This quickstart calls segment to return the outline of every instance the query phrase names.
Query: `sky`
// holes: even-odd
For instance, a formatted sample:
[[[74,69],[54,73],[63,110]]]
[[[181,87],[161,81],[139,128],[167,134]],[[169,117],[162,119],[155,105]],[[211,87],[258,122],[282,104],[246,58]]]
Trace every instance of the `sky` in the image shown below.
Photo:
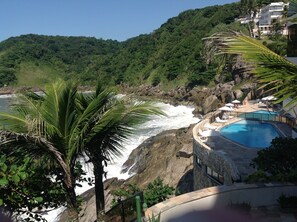
[[[170,18],[175,16],[184,11],[190,9],[202,8],[209,5],[220,5],[235,2],[237,0],[0,0],[0,42],[10,37],[33,33],[34,34],[72,36],[85,36],[122,41],[143,34],[151,33],[158,28]]]

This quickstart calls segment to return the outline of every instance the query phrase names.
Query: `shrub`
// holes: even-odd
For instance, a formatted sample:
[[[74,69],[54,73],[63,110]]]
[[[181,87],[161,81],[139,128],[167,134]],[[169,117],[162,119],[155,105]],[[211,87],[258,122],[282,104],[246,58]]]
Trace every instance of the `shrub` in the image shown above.
[[[144,196],[148,207],[152,206],[167,199],[169,196],[173,194],[174,188],[169,186],[170,185],[164,185],[162,180],[159,177],[151,183],[149,183],[146,190],[145,191]]]
[[[249,179],[254,179],[248,182],[265,182],[278,181],[285,182],[283,181],[290,182],[296,182],[297,178],[297,154],[296,149],[297,143],[297,139],[287,138],[276,138],[272,140],[270,147],[259,151],[257,157],[253,161],[252,165],[256,167],[258,171],[253,174],[249,176]]]
[[[147,207],[149,207],[165,200],[171,195],[173,195],[174,189],[174,188],[166,184],[164,184],[162,180],[158,177],[157,179],[150,183],[148,185],[144,190],[144,198],[147,204]],[[136,194],[137,193],[141,192],[141,190],[137,185],[133,184],[129,184],[124,187],[113,191],[112,192],[113,198],[112,202],[112,206],[114,206],[118,204],[118,200],[121,199],[121,200],[126,199]]]
[[[157,86],[161,81],[161,80],[160,76],[155,75],[152,80],[152,84],[153,86]]]
[[[289,196],[281,195],[278,199],[278,203],[280,204],[281,208],[285,209],[286,208],[297,208],[297,196]]]

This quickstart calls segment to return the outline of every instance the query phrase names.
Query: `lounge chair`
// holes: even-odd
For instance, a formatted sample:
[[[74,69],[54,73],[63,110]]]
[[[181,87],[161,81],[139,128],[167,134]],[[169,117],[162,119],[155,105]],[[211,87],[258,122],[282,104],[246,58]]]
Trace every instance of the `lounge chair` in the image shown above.
[[[234,116],[229,115],[225,113],[222,118],[224,120],[230,119],[234,117]]]
[[[210,125],[211,124],[207,123],[203,126],[206,127],[208,129],[216,130],[218,127]]]
[[[199,129],[198,132],[200,138],[204,143],[207,139],[207,136],[202,132],[207,132],[205,131],[201,131],[203,130]]]
[[[227,121],[228,120],[223,120],[219,118],[221,117],[216,117],[215,121],[216,119],[216,122],[221,123],[226,123]]]
[[[206,137],[217,136],[218,134],[218,132],[214,130],[210,130],[202,131],[199,129],[199,131],[198,131],[200,136],[206,138]]]

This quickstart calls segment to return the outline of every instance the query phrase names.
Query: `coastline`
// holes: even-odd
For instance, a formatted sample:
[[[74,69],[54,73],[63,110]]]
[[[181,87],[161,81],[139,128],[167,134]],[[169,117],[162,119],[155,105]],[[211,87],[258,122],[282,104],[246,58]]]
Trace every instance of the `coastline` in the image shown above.
[[[164,121],[163,121],[169,129],[165,129],[165,126],[159,126],[161,122],[158,117],[149,124],[145,126],[143,134],[138,135],[138,137],[132,140],[132,139],[128,140],[133,142],[133,146],[126,147],[126,151],[125,157],[123,161],[119,161],[119,160],[115,162],[116,165],[121,162],[126,163],[133,150],[138,148],[142,144],[141,140],[146,140],[144,139],[152,140],[155,136],[159,134],[164,135],[164,138],[159,138],[159,141],[167,141],[162,143],[162,147],[160,149],[169,143],[172,144],[169,146],[173,148],[177,145],[176,149],[180,150],[185,136],[181,136],[180,142],[173,142],[176,138],[176,136],[173,136],[173,132],[170,127],[175,127],[176,131],[177,129],[184,128],[183,124],[185,124],[188,120],[188,119],[193,117],[192,113],[193,109],[186,108],[186,106],[173,106],[168,104],[161,105],[165,108],[168,115]],[[112,173],[110,179],[115,177],[114,172],[120,172],[120,170],[114,170],[115,165],[113,163],[108,171]],[[154,131],[161,127],[162,130],[157,132],[152,135],[149,134],[148,131],[153,129]],[[180,157],[175,157],[177,151],[169,154],[168,157],[172,158],[173,155],[175,159],[180,159]],[[112,180],[109,187],[111,189],[115,184],[121,185],[117,183],[117,180]],[[4,101],[6,96],[12,97],[14,94],[5,94]],[[156,172],[149,176],[156,176],[157,169],[152,171]],[[52,216],[48,216],[50,217],[46,218],[53,222]],[[159,151],[156,158],[150,158],[156,160],[159,158]],[[134,145],[135,142],[139,142],[139,145]],[[190,145],[191,140],[186,142]],[[179,165],[185,167],[184,163]],[[185,132],[181,129],[181,133]],[[150,100],[154,100],[151,97]],[[169,131],[167,133],[163,131]],[[164,163],[166,162],[162,161],[160,162]],[[168,172],[166,175],[170,175]],[[138,181],[141,178],[137,178]],[[88,187],[88,191],[89,189],[92,187]],[[168,149],[164,149],[165,150],[169,151]],[[151,165],[156,165],[155,163]],[[149,179],[150,181],[154,179]],[[178,118],[178,121],[175,119]],[[158,102],[157,100],[154,101]],[[3,94],[2,97],[3,99]],[[160,143],[155,143],[158,144]],[[166,176],[161,176],[164,177]]]
[[[196,116],[200,113],[196,111],[198,108],[197,104],[191,99],[191,97],[184,87],[180,87],[175,89],[167,90],[169,91],[162,90],[157,86],[155,87],[147,85],[142,85],[138,87],[129,86],[125,85],[119,85],[115,86],[120,94],[126,94],[133,97],[133,98],[159,102],[166,103],[175,106],[181,105],[194,107],[196,109],[192,112]],[[0,98],[8,98],[13,96],[17,94],[31,91],[38,92],[42,91],[42,87],[33,87],[25,86],[17,87],[8,86],[0,88]],[[86,92],[95,91],[94,86],[82,86],[78,88],[81,91]]]
[[[40,87],[25,87],[27,86],[19,87],[13,87],[8,86],[4,87],[1,87],[0,90],[0,95],[8,95],[15,94],[26,91],[39,91],[41,90]]]

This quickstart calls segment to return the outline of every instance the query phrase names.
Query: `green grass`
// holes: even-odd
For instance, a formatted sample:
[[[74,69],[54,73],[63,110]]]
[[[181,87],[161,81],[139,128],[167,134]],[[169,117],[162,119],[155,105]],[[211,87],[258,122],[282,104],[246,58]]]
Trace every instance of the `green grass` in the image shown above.
[[[18,80],[16,84],[16,86],[28,86],[32,87],[36,86],[41,87],[45,85],[47,83],[55,80],[62,77],[61,72],[62,71],[57,70],[50,66],[45,64],[40,63],[26,62],[22,62],[19,69],[17,70],[16,75],[16,76]]]

